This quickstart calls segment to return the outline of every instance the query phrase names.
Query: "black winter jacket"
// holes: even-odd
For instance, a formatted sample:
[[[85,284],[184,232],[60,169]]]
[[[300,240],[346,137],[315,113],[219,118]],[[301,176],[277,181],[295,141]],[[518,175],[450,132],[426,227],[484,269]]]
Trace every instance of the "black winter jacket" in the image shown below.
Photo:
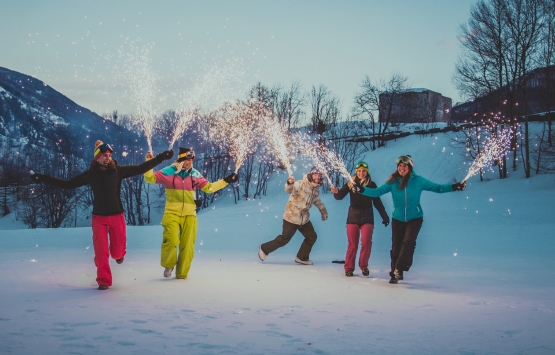
[[[145,173],[162,162],[157,159],[151,159],[139,165],[118,166],[115,161],[115,166],[104,170],[92,167],[83,173],[68,180],[59,179],[47,175],[43,175],[43,182],[50,184],[66,189],[74,189],[89,184],[93,192],[94,197],[92,214],[95,215],[107,216],[119,214],[124,212],[122,202],[120,197],[121,191],[121,183],[123,179]]]
[[[361,194],[351,192],[351,190],[347,184],[345,184],[334,197],[337,200],[342,200],[349,192],[350,196],[350,203],[346,224],[355,224],[361,226],[367,223],[374,224],[374,219],[373,206],[377,209],[383,221],[389,222],[389,216],[388,216],[381,200],[379,197],[375,198],[368,197]],[[372,188],[376,188],[377,186],[372,180],[368,187]],[[354,179],[357,184],[359,179]]]

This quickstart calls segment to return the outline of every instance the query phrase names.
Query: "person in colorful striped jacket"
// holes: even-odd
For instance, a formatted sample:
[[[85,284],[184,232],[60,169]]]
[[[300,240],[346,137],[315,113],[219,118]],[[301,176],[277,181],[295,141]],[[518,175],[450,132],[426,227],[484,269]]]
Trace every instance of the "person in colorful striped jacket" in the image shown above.
[[[396,158],[397,170],[393,172],[384,184],[376,188],[354,186],[352,191],[370,197],[379,197],[391,191],[394,208],[392,215],[392,247],[390,252],[391,262],[390,283],[395,284],[404,279],[403,272],[409,270],[412,265],[417,236],[423,223],[423,211],[419,201],[422,191],[429,191],[437,193],[444,193],[464,190],[466,186],[466,181],[453,184],[437,184],[413,173],[414,163],[410,155],[406,155]]]
[[[161,265],[164,269],[163,277],[170,278],[174,267],[176,270],[175,274],[177,279],[186,279],[194,256],[194,245],[196,238],[198,223],[196,213],[195,193],[197,188],[207,193],[213,193],[238,180],[238,175],[234,173],[212,184],[200,174],[202,173],[192,167],[195,154],[192,148],[180,148],[177,161],[157,172],[150,170],[143,175],[147,183],[164,185],[166,193],[166,200],[165,211],[161,221],[164,228],[161,249]],[[150,152],[146,155],[147,160],[152,158],[154,154]]]

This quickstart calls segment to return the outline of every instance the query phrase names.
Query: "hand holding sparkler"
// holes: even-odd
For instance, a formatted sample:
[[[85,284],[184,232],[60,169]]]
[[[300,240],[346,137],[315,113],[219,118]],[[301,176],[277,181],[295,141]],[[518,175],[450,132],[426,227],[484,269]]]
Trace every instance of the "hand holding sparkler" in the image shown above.
[[[364,187],[363,187],[359,185],[353,185],[352,189],[351,187],[351,192],[356,194],[358,193],[362,193],[364,191]]]
[[[154,151],[149,150],[146,155],[146,159],[152,159],[154,157],[153,152]]]
[[[332,185],[330,186],[330,190],[331,190],[333,194],[337,194],[339,191],[339,190],[336,186]]]
[[[163,162],[164,160],[168,160],[172,158],[174,154],[174,152],[172,148],[171,150],[167,150],[163,152],[156,155],[155,160],[156,158],[159,162]],[[147,154],[148,156],[148,153]]]
[[[233,183],[237,181],[239,177],[237,173],[235,173],[235,172],[224,178],[222,179],[229,184]]]
[[[462,182],[456,183],[452,185],[452,189],[455,191],[463,191],[466,187],[466,182],[464,179]]]
[[[290,175],[287,181],[287,184],[292,185],[295,181],[294,177],[292,176],[294,175]]]

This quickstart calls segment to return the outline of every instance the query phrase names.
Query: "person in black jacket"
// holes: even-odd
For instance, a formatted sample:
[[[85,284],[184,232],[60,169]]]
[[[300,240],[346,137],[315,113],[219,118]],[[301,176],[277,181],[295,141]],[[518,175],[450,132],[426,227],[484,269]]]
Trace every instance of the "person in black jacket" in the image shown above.
[[[346,225],[348,244],[346,255],[344,268],[346,276],[353,276],[353,272],[355,268],[355,262],[358,249],[359,239],[361,244],[361,249],[359,259],[359,266],[364,276],[369,276],[369,271],[368,266],[372,245],[372,239],[374,227],[374,221],[373,206],[377,209],[382,219],[382,223],[387,227],[390,221],[380,198],[371,198],[352,192],[353,185],[350,181],[340,189],[331,185],[331,190],[336,200],[342,200],[350,192],[350,203]],[[355,184],[361,186],[376,187],[370,176],[367,163],[361,161],[356,166],[356,173],[353,178]]]
[[[112,158],[113,148],[109,145],[97,140],[95,145],[94,158],[90,165],[90,169],[68,180],[58,179],[47,175],[31,172],[31,179],[37,183],[42,182],[50,184],[66,189],[74,189],[89,184],[92,190],[94,198],[93,202],[92,221],[93,241],[95,256],[94,260],[97,268],[97,281],[99,290],[107,290],[112,284],[112,276],[109,261],[110,254],[119,265],[123,262],[126,251],[126,226],[122,201],[120,197],[121,183],[123,179],[144,173],[166,160],[173,158],[173,150],[168,150],[159,154],[153,159],[139,165],[120,166]]]

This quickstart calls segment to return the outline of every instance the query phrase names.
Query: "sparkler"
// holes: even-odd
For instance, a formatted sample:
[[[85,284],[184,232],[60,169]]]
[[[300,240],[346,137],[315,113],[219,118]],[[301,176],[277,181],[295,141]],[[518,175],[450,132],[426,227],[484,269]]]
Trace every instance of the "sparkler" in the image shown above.
[[[235,103],[226,103],[218,110],[216,118],[212,126],[213,133],[212,136],[220,148],[227,149],[234,161],[236,167],[235,172],[236,174],[248,155],[255,153],[257,145],[261,135],[259,121],[259,117],[256,111],[257,105],[253,105],[252,101],[243,102],[239,101]]]
[[[328,173],[328,170],[326,166],[326,155],[323,150],[327,149],[311,139],[308,135],[303,133],[297,132],[292,136],[292,140],[296,146],[297,150],[311,158],[312,161],[316,168],[320,170],[326,178],[329,184],[333,185]]]
[[[244,74],[242,70],[236,68],[236,63],[228,63],[227,65],[221,66],[213,66],[207,69],[207,71],[202,77],[195,80],[192,88],[184,92],[181,107],[176,111],[177,122],[169,147],[171,149],[176,141],[182,136],[185,131],[194,121],[200,119],[202,111],[210,109],[209,105],[216,105],[223,101],[233,93],[230,85],[232,81],[238,81]]]
[[[264,125],[264,133],[266,137],[266,141],[268,141],[274,150],[274,152],[280,161],[286,168],[290,176],[294,174],[293,173],[289,157],[289,153],[287,147],[288,146],[286,129],[274,118],[276,117],[272,115],[263,119]]]
[[[150,151],[152,151],[152,143],[151,139],[154,127],[156,111],[154,106],[155,98],[159,95],[160,90],[157,84],[158,76],[150,70],[149,64],[151,60],[149,57],[150,48],[144,47],[141,49],[132,46],[132,51],[126,54],[124,69],[124,74],[130,90],[132,102],[136,105],[138,113],[135,119],[136,123],[143,129]]]
[[[503,129],[497,134],[486,138],[483,144],[483,150],[478,155],[471,165],[467,174],[463,180],[463,182],[468,180],[472,176],[478,173],[482,169],[492,165],[496,161],[500,162],[510,149],[513,133],[512,129]]]

